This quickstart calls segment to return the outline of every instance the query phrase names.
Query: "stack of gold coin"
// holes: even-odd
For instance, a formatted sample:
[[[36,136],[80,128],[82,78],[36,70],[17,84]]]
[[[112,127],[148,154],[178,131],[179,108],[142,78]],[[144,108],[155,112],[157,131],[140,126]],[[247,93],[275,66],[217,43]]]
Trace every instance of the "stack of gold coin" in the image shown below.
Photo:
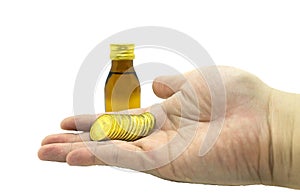
[[[98,117],[95,121],[91,127],[90,132],[90,136],[91,140],[95,141],[108,140],[106,139],[133,141],[148,135],[153,129],[155,125],[155,117],[149,112],[137,115],[130,114],[105,114]]]

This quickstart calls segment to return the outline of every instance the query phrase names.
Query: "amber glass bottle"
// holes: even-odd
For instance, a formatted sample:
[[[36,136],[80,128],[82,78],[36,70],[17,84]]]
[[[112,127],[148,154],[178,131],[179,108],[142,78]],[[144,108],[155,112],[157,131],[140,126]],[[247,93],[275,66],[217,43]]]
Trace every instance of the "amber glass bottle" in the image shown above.
[[[111,44],[110,47],[111,51],[110,56],[112,63],[110,71],[106,81],[105,88],[105,112],[111,112],[129,109],[136,108],[140,108],[140,96],[141,92],[140,85],[139,81],[133,66],[134,52],[134,44]]]

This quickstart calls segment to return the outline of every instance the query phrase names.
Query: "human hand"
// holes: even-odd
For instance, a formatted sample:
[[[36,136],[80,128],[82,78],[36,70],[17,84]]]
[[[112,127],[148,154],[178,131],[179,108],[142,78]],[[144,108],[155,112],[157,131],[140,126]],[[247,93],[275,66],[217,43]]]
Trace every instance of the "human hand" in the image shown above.
[[[88,132],[96,116],[85,115],[66,118],[61,124],[62,129],[86,131],[81,134],[66,134],[50,135],[44,139],[38,155],[40,159],[45,160],[66,162],[72,165],[112,165],[146,172],[165,179],[185,182],[230,185],[253,184],[261,184],[273,185],[274,176],[271,141],[271,126],[269,118],[270,100],[273,90],[251,74],[234,68],[226,67],[217,67],[224,83],[214,83],[216,67],[205,67],[199,71],[195,70],[182,75],[158,77],[153,84],[154,93],[159,97],[167,99],[160,104],[152,107],[134,110],[128,112],[141,113],[149,110],[156,116],[158,129],[148,136],[132,142],[128,142],[116,140],[101,142],[90,141]],[[218,96],[218,90],[220,85],[225,88],[224,115],[219,113],[223,108],[214,107],[212,99]],[[216,143],[210,148],[206,148],[205,154],[201,155],[201,148],[205,147],[205,136],[215,131]]]

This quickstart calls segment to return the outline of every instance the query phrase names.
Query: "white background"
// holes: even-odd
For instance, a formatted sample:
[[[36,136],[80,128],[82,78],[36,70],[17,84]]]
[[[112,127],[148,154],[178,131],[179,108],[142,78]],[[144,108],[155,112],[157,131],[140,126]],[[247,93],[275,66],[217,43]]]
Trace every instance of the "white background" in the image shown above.
[[[300,192],[283,188],[262,186],[230,187],[179,183],[162,180],[149,175],[107,167],[71,167],[63,163],[45,162],[39,160],[36,155],[43,137],[49,134],[60,132],[59,123],[62,118],[73,114],[73,90],[75,78],[83,60],[96,45],[109,36],[125,29],[148,25],[164,26],[176,29],[192,36],[209,52],[216,64],[234,66],[252,72],[272,87],[291,92],[300,93],[299,83],[300,47],[300,30],[299,26],[300,6],[297,0],[267,1],[258,0],[244,1],[239,0],[215,1],[178,1],[172,0],[128,1],[66,1],[58,0],[46,1],[36,0],[18,1],[14,0],[6,1],[0,0],[0,82],[1,99],[0,103],[1,125],[0,152],[1,156],[0,179],[0,194],[30,193],[35,194],[99,194],[107,193],[158,194],[186,193],[193,194],[215,194],[228,193],[235,194],[272,193],[277,192],[289,194],[295,194]]]

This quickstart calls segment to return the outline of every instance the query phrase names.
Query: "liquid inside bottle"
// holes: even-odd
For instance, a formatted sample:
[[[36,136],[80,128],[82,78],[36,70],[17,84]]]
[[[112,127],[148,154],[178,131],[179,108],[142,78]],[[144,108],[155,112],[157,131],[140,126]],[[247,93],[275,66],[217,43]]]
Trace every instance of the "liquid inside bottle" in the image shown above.
[[[105,88],[105,112],[111,112],[129,109],[138,108],[140,107],[140,96],[141,92],[140,85],[139,81],[133,66],[134,53],[133,55],[134,44],[121,45],[113,44],[111,46],[111,53],[112,65],[108,76],[106,81]]]

